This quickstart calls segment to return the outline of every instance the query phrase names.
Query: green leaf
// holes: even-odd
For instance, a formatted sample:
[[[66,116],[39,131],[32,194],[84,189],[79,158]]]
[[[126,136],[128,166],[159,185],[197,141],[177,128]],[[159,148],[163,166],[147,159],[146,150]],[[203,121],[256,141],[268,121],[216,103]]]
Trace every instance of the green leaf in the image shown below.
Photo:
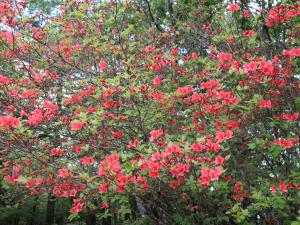
[[[25,184],[26,184],[26,183],[28,179],[24,177],[18,177],[18,183]]]

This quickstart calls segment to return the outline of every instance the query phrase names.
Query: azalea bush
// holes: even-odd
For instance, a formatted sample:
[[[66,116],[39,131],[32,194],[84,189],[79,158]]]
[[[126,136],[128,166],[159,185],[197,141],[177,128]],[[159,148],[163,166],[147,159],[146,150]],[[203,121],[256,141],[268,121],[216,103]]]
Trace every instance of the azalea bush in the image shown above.
[[[40,5],[33,1],[4,0],[0,4],[0,107],[1,189],[3,206],[22,203],[26,199],[44,199],[46,203],[45,214],[45,224],[66,223],[57,216],[60,208],[73,223],[85,217],[85,224],[300,224],[299,115],[300,106],[299,83],[299,1],[240,1],[154,0],[117,1],[75,0],[57,1]],[[34,218],[30,217],[31,224],[39,223]],[[15,196],[12,202],[6,196]]]

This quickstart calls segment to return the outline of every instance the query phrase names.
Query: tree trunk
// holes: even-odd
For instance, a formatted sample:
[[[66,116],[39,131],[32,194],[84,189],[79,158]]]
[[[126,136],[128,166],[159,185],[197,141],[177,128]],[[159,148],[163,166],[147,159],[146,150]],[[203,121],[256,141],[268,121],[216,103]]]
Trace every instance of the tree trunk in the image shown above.
[[[13,221],[15,221],[13,223],[14,225],[18,225],[20,221],[20,217],[18,216],[16,216]]]
[[[144,208],[144,203],[140,197],[139,196],[135,196],[136,204],[140,217],[144,218],[145,216],[146,218],[147,212],[147,211],[145,207]]]
[[[92,213],[87,215],[85,220],[86,224],[87,225],[96,225],[96,215]]]
[[[46,225],[50,225],[54,224],[55,210],[56,199],[55,196],[53,196],[50,192],[48,195],[47,208],[46,221]]]

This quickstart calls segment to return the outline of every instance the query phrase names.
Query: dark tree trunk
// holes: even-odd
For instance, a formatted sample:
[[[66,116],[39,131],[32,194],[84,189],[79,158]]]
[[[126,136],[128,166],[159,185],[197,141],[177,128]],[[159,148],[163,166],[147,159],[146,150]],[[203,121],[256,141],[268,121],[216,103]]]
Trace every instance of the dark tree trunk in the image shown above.
[[[18,216],[16,216],[13,221],[13,223],[14,225],[18,225],[20,221],[20,217]]]
[[[54,224],[55,210],[56,199],[55,196],[53,196],[50,192],[48,195],[47,208],[46,221],[46,225],[50,225]]]
[[[85,223],[86,221],[86,225],[96,225],[96,215],[94,214],[89,214],[86,216]]]

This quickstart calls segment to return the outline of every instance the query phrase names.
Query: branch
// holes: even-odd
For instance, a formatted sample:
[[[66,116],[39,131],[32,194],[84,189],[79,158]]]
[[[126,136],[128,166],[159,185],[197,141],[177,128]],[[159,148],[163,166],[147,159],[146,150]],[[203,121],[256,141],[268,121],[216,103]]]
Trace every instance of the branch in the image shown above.
[[[147,5],[149,15],[152,22],[152,24],[153,22],[155,26],[160,32],[164,32],[164,31],[158,23],[156,22],[152,13],[150,4],[148,0],[144,0],[144,1]]]
[[[171,17],[171,21],[173,26],[176,26],[176,17],[174,13],[173,6],[174,3],[173,0],[167,0],[168,6],[168,11]]]

